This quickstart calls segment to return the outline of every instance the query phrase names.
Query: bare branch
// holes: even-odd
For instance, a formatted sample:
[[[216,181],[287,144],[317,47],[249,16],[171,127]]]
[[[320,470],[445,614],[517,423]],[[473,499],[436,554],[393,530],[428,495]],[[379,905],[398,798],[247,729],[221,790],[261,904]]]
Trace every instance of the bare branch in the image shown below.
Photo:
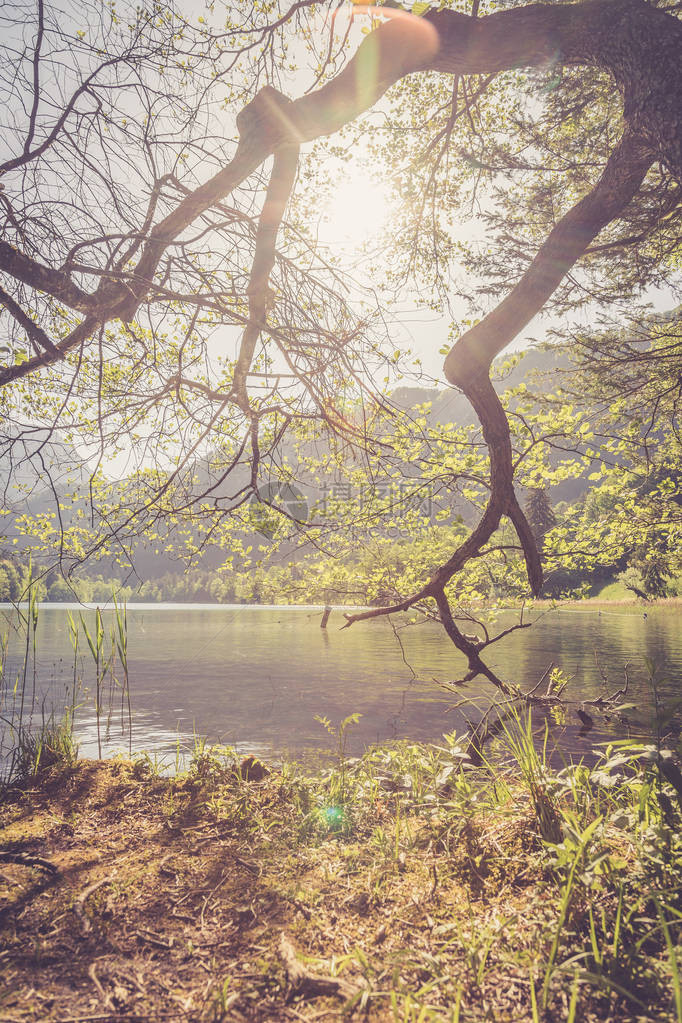
[[[13,317],[21,326],[40,354],[47,352],[56,358],[63,358],[53,341],[49,338],[39,325],[34,322],[4,289],[0,286],[0,304],[4,305]]]
[[[284,146],[275,152],[272,171],[257,230],[255,252],[247,292],[249,299],[249,320],[243,335],[233,380],[233,390],[241,407],[247,412],[249,406],[246,382],[260,332],[265,322],[270,301],[268,280],[275,261],[277,233],[295,181],[299,150],[299,146]]]

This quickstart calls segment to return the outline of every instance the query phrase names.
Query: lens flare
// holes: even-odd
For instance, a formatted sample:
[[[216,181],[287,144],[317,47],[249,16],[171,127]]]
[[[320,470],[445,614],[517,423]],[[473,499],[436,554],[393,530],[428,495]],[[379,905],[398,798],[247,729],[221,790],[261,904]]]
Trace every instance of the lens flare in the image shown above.
[[[387,225],[392,213],[393,206],[386,186],[366,178],[343,178],[332,194],[323,212],[321,231],[321,236],[330,243],[359,247],[378,237]]]

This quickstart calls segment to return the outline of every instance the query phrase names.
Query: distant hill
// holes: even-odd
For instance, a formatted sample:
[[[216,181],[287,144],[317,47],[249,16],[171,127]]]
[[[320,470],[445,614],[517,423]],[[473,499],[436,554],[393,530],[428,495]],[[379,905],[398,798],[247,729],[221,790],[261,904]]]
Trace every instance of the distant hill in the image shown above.
[[[428,419],[432,425],[441,425],[451,422],[461,425],[470,425],[477,421],[471,405],[463,394],[451,388],[443,389],[403,386],[397,388],[391,395],[392,401],[400,408],[409,409],[430,401],[432,407]],[[499,372],[492,377],[494,385],[499,394],[511,387],[537,380],[538,389],[548,394],[551,389],[551,375],[558,369],[567,369],[569,364],[566,356],[556,349],[531,348],[526,351],[512,369],[503,373],[500,368],[508,357],[503,356],[495,362]]]

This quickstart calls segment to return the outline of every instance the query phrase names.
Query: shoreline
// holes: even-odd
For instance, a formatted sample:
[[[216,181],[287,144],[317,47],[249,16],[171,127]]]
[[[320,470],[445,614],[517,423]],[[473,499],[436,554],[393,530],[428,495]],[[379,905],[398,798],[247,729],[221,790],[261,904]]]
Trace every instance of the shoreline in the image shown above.
[[[328,605],[337,612],[379,609],[380,605],[349,604],[274,604],[162,601],[129,601],[124,605],[130,610],[151,609],[223,609],[227,611],[252,610],[288,611],[299,610],[322,614]],[[589,605],[593,607],[606,606],[617,606],[647,609],[653,607],[682,606],[682,596],[672,596],[645,601],[640,598],[607,598],[591,597],[576,599],[556,600],[540,598],[508,604],[503,601],[490,605],[471,605],[475,609],[483,611],[491,609],[506,611],[519,611],[523,608],[531,610],[535,608],[548,609]],[[110,601],[93,602],[63,601],[39,601],[36,606],[41,609],[64,609],[115,610],[114,604]],[[27,601],[16,602],[0,602],[0,610],[27,607]]]

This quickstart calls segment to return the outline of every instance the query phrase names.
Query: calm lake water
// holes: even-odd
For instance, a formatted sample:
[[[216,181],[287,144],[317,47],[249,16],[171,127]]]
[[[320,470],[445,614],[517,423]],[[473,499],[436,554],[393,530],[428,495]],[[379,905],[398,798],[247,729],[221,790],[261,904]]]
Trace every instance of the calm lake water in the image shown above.
[[[177,753],[192,747],[196,735],[274,760],[284,755],[300,757],[332,745],[315,715],[328,717],[335,725],[355,711],[363,717],[349,732],[348,749],[357,753],[371,743],[399,738],[437,742],[444,732],[465,731],[465,715],[476,721],[489,705],[492,689],[476,682],[452,694],[438,685],[459,677],[464,662],[435,623],[404,627],[394,618],[399,640],[388,620],[361,622],[341,632],[342,611],[334,610],[326,632],[320,629],[321,608],[146,604],[128,606],[128,658],[133,715],[132,748],[158,754],[173,764]],[[553,727],[553,736],[565,752],[586,753],[608,738],[648,734],[654,704],[646,659],[656,663],[659,692],[664,699],[682,691],[682,634],[678,605],[649,608],[587,605],[532,612],[533,627],[513,634],[490,649],[490,661],[500,674],[530,690],[552,661],[573,678],[566,693],[574,700],[596,697],[621,686],[626,663],[630,682],[626,700],[638,705],[628,713],[629,725],[601,722],[595,714],[595,729],[582,735],[578,718],[570,713],[565,724]],[[95,612],[77,605],[46,604],[40,607],[37,641],[35,721],[53,709],[59,714],[69,702],[73,677],[73,655],[69,640],[68,609],[77,621],[80,612],[92,630]],[[97,755],[92,657],[81,632],[77,672],[81,690],[76,718],[76,733],[82,755]],[[9,640],[1,714],[7,714],[12,688],[21,669],[24,641],[16,630],[17,611],[6,605],[0,612]],[[105,746],[106,754],[128,749],[128,737],[121,734],[120,693],[106,682],[104,695],[105,715],[113,706]],[[513,622],[512,612],[503,612],[496,620],[497,631]],[[106,632],[115,624],[112,611],[103,611]],[[476,708],[456,707],[465,696],[476,702]],[[28,672],[29,703],[33,682],[33,665]],[[610,680],[607,688],[602,681],[599,664]]]

